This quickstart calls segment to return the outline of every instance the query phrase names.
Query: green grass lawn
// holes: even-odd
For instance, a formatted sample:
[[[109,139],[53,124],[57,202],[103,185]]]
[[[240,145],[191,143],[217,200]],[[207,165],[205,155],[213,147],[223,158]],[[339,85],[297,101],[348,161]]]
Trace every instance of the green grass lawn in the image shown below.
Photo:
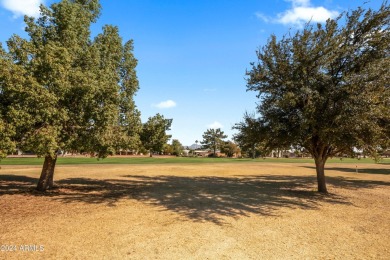
[[[228,158],[208,158],[176,157],[165,158],[153,157],[136,157],[132,158],[126,157],[121,158],[119,157],[110,157],[103,159],[91,158],[87,157],[83,158],[59,157],[57,163],[59,165],[97,164],[191,164],[214,163],[242,163],[251,162],[262,163],[266,162],[279,163],[314,163],[314,159],[286,158],[280,158],[252,159],[246,158],[242,159]],[[42,165],[44,158],[5,158],[0,161],[0,165]],[[370,163],[375,163],[375,161],[369,158],[357,160],[359,159],[344,158],[341,160],[338,158],[328,159],[327,163],[355,163],[359,164]],[[390,164],[390,159],[384,159],[378,163],[386,164]]]

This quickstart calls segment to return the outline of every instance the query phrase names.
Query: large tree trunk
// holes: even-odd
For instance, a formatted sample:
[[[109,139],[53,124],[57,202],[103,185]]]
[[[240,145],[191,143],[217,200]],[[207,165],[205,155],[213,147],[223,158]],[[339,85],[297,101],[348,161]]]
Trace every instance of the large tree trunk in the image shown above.
[[[53,179],[55,166],[57,158],[56,154],[54,158],[50,156],[46,156],[44,162],[40,178],[36,189],[39,191],[45,191],[48,189],[52,189],[54,184]]]
[[[327,193],[327,191],[325,175],[324,171],[325,165],[326,160],[325,160],[321,158],[315,158],[316,169],[317,177],[318,188],[318,192],[325,193]]]

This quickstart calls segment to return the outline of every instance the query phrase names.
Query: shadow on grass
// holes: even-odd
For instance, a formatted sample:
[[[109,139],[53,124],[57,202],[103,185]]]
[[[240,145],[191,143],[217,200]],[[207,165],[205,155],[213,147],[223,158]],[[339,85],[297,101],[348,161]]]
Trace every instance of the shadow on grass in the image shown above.
[[[8,175],[0,174],[0,196],[3,195],[7,194],[24,193],[28,192],[31,190],[31,186],[35,184],[36,185],[38,181],[38,179],[26,176],[14,175]]]
[[[352,167],[346,168],[348,167],[325,167],[325,172],[328,171],[338,171],[351,173],[355,173],[374,174],[381,174],[390,175],[390,169],[380,168],[382,169],[368,168],[359,168],[362,166],[360,165],[356,168],[358,169]],[[313,169],[315,170],[316,168],[312,166],[300,166],[306,168]]]
[[[37,179],[24,176],[10,175],[0,175],[0,195],[11,194],[22,194],[40,196],[47,196],[62,203],[72,203],[77,202],[93,204],[105,204],[109,206],[115,206],[119,201],[128,199],[140,201],[150,205],[157,206],[160,210],[173,212],[193,221],[206,221],[224,225],[224,217],[230,217],[237,218],[254,214],[269,216],[277,215],[279,210],[284,208],[305,209],[317,209],[321,203],[350,204],[346,198],[334,194],[324,195],[315,192],[316,181],[314,176],[263,175],[255,176],[213,177],[148,176],[142,175],[131,175],[121,176],[117,179],[106,179],[102,180],[85,178],[72,178],[60,180],[55,183],[60,187],[44,193],[34,191]],[[328,177],[327,182],[335,186],[340,186],[351,189],[368,188],[379,186],[388,186],[389,183],[377,181],[364,181],[354,180],[337,177]]]

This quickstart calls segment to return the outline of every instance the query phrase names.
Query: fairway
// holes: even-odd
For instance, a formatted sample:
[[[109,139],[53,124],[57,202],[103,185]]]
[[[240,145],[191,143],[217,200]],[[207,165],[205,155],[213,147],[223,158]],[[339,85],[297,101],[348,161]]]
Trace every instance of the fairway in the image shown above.
[[[92,164],[190,164],[225,163],[246,163],[250,162],[255,163],[314,163],[314,160],[310,158],[260,158],[254,159],[244,158],[240,159],[236,158],[215,158],[193,157],[189,157],[159,156],[155,157],[133,156],[114,156],[102,159],[87,157],[82,157],[58,157],[57,161],[57,165],[69,165]],[[0,161],[0,165],[43,165],[44,158],[28,157],[17,157],[15,158],[5,158]],[[345,163],[358,164],[375,163],[374,159],[368,158],[359,159],[351,158],[333,158],[328,159],[328,163]],[[381,164],[390,164],[390,159],[386,158],[378,162]]]
[[[251,163],[226,163],[190,163],[91,165],[61,165],[56,168],[55,182],[60,187],[44,194],[33,191],[42,168],[36,165],[2,165],[0,172],[0,217],[2,224],[0,228],[0,239],[2,244],[15,246],[16,251],[1,251],[1,259],[220,259],[388,259],[390,255],[388,247],[390,228],[388,212],[390,208],[390,164],[328,164],[326,173],[330,194],[326,196],[316,193],[315,170],[312,163],[275,163],[271,162]],[[41,245],[44,251],[26,252],[20,245],[34,245],[37,250]]]

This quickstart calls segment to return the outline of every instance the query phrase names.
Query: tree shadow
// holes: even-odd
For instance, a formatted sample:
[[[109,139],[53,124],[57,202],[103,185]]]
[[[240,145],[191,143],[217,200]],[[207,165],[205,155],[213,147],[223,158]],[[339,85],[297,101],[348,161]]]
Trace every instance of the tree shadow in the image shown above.
[[[4,175],[0,174],[0,195],[22,193],[27,192],[31,190],[31,186],[35,184],[36,185],[38,181],[38,179],[29,177],[27,176],[13,175]]]
[[[380,168],[375,169],[371,168],[362,168],[358,167],[353,168],[341,167],[327,167],[326,166],[325,171],[338,171],[351,173],[355,173],[374,174],[379,174],[390,175],[390,169]],[[311,169],[315,169],[315,167],[311,166],[300,166],[302,167]]]
[[[47,196],[62,203],[72,203],[105,204],[109,206],[116,206],[119,201],[126,200],[136,200],[156,207],[163,211],[174,212],[187,219],[201,222],[206,221],[221,225],[225,223],[224,218],[229,217],[237,218],[257,214],[268,216],[274,216],[280,214],[280,210],[284,208],[301,209],[318,209],[322,203],[343,204],[351,205],[347,198],[334,194],[324,195],[316,192],[316,180],[314,176],[263,175],[224,177],[216,177],[212,176],[200,177],[162,176],[130,175],[121,176],[117,179],[106,179],[102,180],[86,178],[70,178],[57,181],[58,188],[49,191],[45,193],[41,193],[34,190],[37,179],[24,176],[10,175],[0,175],[0,195],[17,193],[38,196]],[[329,184],[349,189],[368,188],[380,186],[388,186],[389,183],[378,181],[362,181],[337,177],[327,177]]]

